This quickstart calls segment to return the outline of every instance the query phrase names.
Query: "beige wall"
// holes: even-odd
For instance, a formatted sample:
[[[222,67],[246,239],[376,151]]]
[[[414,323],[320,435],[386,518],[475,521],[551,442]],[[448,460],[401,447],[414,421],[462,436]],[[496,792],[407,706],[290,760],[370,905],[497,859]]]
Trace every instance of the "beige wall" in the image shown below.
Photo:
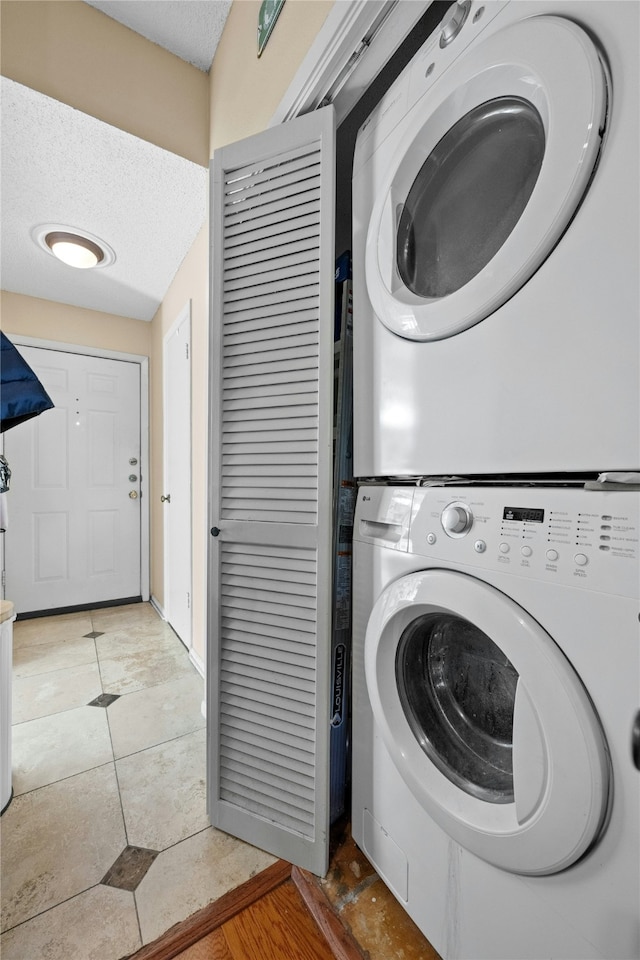
[[[210,73],[211,82],[210,101],[210,151],[225,144],[241,139],[266,128],[333,5],[334,0],[286,0],[261,58],[257,58],[257,29],[260,0],[234,0]]]
[[[79,0],[2,0],[0,7],[0,71],[7,77],[132,134],[204,166],[208,163],[208,78],[206,74]]]
[[[116,351],[149,356],[151,348],[151,325],[145,322],[0,290],[0,313],[3,331],[11,338],[12,334],[26,336],[69,344],[75,344]]]

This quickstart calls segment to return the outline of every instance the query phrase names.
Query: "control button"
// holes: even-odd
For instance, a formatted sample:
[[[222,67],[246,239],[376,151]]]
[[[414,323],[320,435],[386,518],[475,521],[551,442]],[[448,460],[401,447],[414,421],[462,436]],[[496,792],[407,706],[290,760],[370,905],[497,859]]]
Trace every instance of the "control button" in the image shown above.
[[[507,554],[510,550],[510,546],[507,542],[502,542],[499,546],[499,551],[503,554]]]
[[[432,545],[436,543],[437,539],[436,534],[432,532],[430,532],[427,536],[426,538],[428,543]]]
[[[576,564],[580,566],[584,566],[588,564],[588,558],[585,554],[579,553],[574,556],[574,560]]]
[[[481,553],[485,552],[486,548],[486,542],[482,540],[477,540],[474,544],[474,549],[477,553]]]
[[[441,523],[446,534],[450,537],[464,537],[469,531],[473,523],[473,516],[469,507],[465,504],[461,502],[451,502],[444,510],[441,516]]]
[[[611,530],[611,525],[609,524],[602,524],[601,527],[602,530]]]
[[[462,28],[467,18],[471,5],[470,0],[457,0],[447,13],[447,19],[443,26],[439,44],[442,49],[454,40]]]
[[[599,539],[602,541],[609,541],[611,540],[611,536],[609,535],[600,535]]]
[[[532,554],[532,548],[529,546],[523,546],[520,551],[522,556],[525,557],[530,557]]]
[[[602,515],[601,520],[607,522],[605,521],[610,521],[612,520],[612,516],[610,515]]]
[[[553,562],[557,561],[559,556],[558,552],[554,549],[548,549],[546,552],[546,556],[547,560]]]
[[[611,549],[609,545],[600,545],[599,548],[602,551],[608,551]]]

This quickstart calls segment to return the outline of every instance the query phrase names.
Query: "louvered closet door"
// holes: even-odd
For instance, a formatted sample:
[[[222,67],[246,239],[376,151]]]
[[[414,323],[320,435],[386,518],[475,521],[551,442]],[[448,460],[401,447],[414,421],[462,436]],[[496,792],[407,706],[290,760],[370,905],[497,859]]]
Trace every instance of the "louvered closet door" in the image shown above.
[[[211,515],[208,673],[209,807],[213,825],[323,876],[328,866],[329,796],[331,530],[334,249],[334,114],[331,106],[215,152],[212,168],[212,452],[210,476]]]

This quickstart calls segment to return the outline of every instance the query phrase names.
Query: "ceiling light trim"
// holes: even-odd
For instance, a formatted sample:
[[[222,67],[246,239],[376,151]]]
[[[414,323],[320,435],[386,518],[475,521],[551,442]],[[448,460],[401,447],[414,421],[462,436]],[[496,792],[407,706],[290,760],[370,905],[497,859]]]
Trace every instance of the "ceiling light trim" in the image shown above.
[[[48,242],[52,236],[65,237],[71,242],[76,238],[78,243],[95,252],[95,247],[103,255],[94,266],[90,267],[91,270],[102,269],[116,262],[116,254],[112,247],[99,237],[86,230],[67,225],[56,223],[39,224],[31,230],[31,237],[39,247],[50,256],[54,257],[59,262],[64,263],[54,252]]]

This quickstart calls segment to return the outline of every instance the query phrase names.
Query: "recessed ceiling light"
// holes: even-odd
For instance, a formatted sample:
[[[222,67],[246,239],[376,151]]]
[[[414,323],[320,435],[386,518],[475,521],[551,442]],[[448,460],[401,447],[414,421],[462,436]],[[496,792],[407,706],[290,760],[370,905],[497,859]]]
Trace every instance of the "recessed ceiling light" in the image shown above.
[[[76,234],[60,231],[53,231],[45,235],[45,242],[52,252],[58,259],[71,266],[84,269],[94,267],[104,259],[104,252],[100,246],[89,239]]]
[[[85,231],[81,232],[72,227],[56,224],[44,224],[32,229],[32,237],[41,248],[66,264],[73,267],[83,269],[107,266],[115,261],[115,254],[111,247],[99,238]]]

